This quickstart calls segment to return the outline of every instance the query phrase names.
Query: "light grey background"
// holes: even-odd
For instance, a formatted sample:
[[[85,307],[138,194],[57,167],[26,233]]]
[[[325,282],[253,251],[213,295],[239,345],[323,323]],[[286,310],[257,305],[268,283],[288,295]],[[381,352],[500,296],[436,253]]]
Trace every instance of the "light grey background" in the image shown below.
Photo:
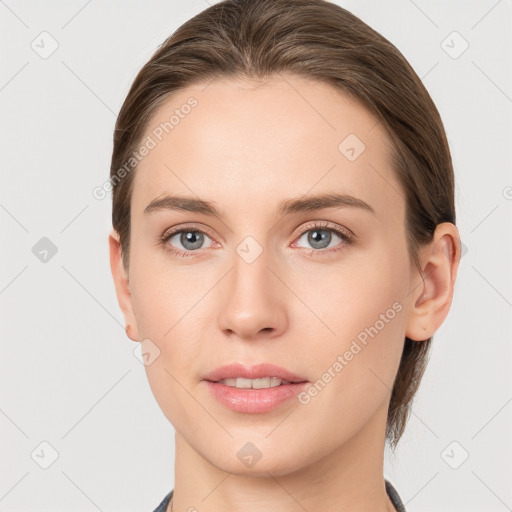
[[[107,237],[110,227],[111,199],[95,200],[91,191],[108,178],[113,128],[117,113],[136,73],[161,42],[182,23],[208,6],[206,1],[127,1],[73,0],[48,2],[0,0],[0,214],[2,243],[0,273],[1,329],[0,383],[0,511],[151,511],[173,486],[174,432],[152,395],[142,363],[133,355],[136,344],[125,336],[123,319],[117,304],[108,263]],[[395,484],[409,511],[512,511],[512,405],[511,358],[512,259],[511,226],[512,205],[511,140],[512,130],[512,0],[452,1],[435,0],[352,1],[338,1],[392,41],[411,63],[428,88],[443,117],[455,164],[458,225],[467,253],[462,257],[452,310],[435,337],[430,364],[424,378],[406,432],[394,457],[387,453],[385,475]],[[45,236],[57,247],[56,255],[42,253],[31,249]],[[50,50],[53,39],[59,46],[47,59],[39,55]],[[59,456],[46,470],[40,466],[52,462],[52,448]]]

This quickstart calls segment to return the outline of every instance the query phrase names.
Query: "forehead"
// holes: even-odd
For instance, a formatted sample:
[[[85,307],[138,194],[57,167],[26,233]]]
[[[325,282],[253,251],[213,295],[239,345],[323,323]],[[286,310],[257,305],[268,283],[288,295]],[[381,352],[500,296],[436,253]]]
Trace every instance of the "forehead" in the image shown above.
[[[384,129],[371,113],[348,95],[328,84],[291,75],[279,75],[259,82],[242,79],[218,78],[209,83],[197,84],[175,92],[161,105],[148,125],[144,138],[151,148],[139,163],[135,176],[132,208],[141,209],[155,197],[164,193],[180,193],[198,196],[221,202],[225,199],[247,206],[262,199],[262,191],[270,199],[278,195],[293,197],[311,192],[332,191],[365,194],[367,199],[382,204],[388,199],[396,201],[398,185],[390,164],[390,141]],[[387,194],[377,193],[376,188],[385,188],[385,181],[392,185]]]

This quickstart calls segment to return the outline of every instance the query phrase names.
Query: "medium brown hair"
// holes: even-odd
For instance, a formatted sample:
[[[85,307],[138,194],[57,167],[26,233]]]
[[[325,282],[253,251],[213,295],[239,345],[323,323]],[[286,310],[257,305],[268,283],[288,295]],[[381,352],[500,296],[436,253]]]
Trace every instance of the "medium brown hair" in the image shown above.
[[[450,152],[440,115],[422,82],[398,49],[386,39],[354,15],[337,5],[324,0],[225,0],[206,9],[185,23],[163,42],[137,75],[121,108],[115,128],[110,175],[113,193],[112,223],[114,229],[119,233],[124,266],[128,271],[130,239],[130,210],[134,172],[119,173],[143,138],[153,115],[168,96],[177,90],[220,77],[243,78],[261,80],[285,72],[327,83],[342,91],[368,109],[384,127],[392,142],[392,161],[394,170],[403,190],[406,207],[406,224],[407,244],[410,257],[419,270],[418,251],[421,246],[431,241],[436,226],[444,221],[455,224],[454,179]],[[414,397],[425,369],[432,338],[419,342],[406,337],[398,372],[394,383],[389,406],[386,436],[394,450],[404,430]]]

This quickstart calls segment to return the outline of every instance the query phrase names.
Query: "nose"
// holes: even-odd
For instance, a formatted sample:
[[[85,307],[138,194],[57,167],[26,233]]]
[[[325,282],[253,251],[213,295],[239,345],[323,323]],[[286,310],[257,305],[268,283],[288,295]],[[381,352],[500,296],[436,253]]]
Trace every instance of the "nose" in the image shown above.
[[[282,282],[275,275],[275,269],[269,267],[268,251],[264,250],[255,261],[249,262],[242,257],[235,253],[233,259],[233,268],[222,282],[221,295],[218,307],[218,324],[221,330],[228,336],[248,340],[260,338],[272,338],[284,333],[288,326],[288,319],[286,303],[286,290]]]

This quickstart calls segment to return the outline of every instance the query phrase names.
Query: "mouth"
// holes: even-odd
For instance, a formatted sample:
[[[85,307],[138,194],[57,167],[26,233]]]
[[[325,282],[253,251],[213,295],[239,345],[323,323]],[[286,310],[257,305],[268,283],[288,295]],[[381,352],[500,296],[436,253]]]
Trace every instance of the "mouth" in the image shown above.
[[[239,363],[235,363],[219,367],[205,376],[203,380],[212,396],[222,405],[238,413],[262,414],[278,409],[286,404],[290,404],[295,398],[295,407],[300,403],[297,398],[304,390],[309,382],[307,379],[283,368],[268,363],[264,363],[253,366],[245,366]]]
[[[240,389],[264,389],[282,386],[285,385],[289,385],[293,382],[287,380],[281,379],[277,377],[266,377],[254,379],[250,379],[241,377],[232,378],[222,379],[216,382],[216,383],[225,385],[230,387],[234,387]],[[306,382],[304,381],[295,381],[298,382]]]
[[[252,366],[245,366],[240,363],[233,363],[216,368],[202,379],[208,382],[222,384],[226,386],[241,389],[265,389],[295,384],[308,382],[308,380],[290,371],[278,366],[268,363],[263,363]]]

